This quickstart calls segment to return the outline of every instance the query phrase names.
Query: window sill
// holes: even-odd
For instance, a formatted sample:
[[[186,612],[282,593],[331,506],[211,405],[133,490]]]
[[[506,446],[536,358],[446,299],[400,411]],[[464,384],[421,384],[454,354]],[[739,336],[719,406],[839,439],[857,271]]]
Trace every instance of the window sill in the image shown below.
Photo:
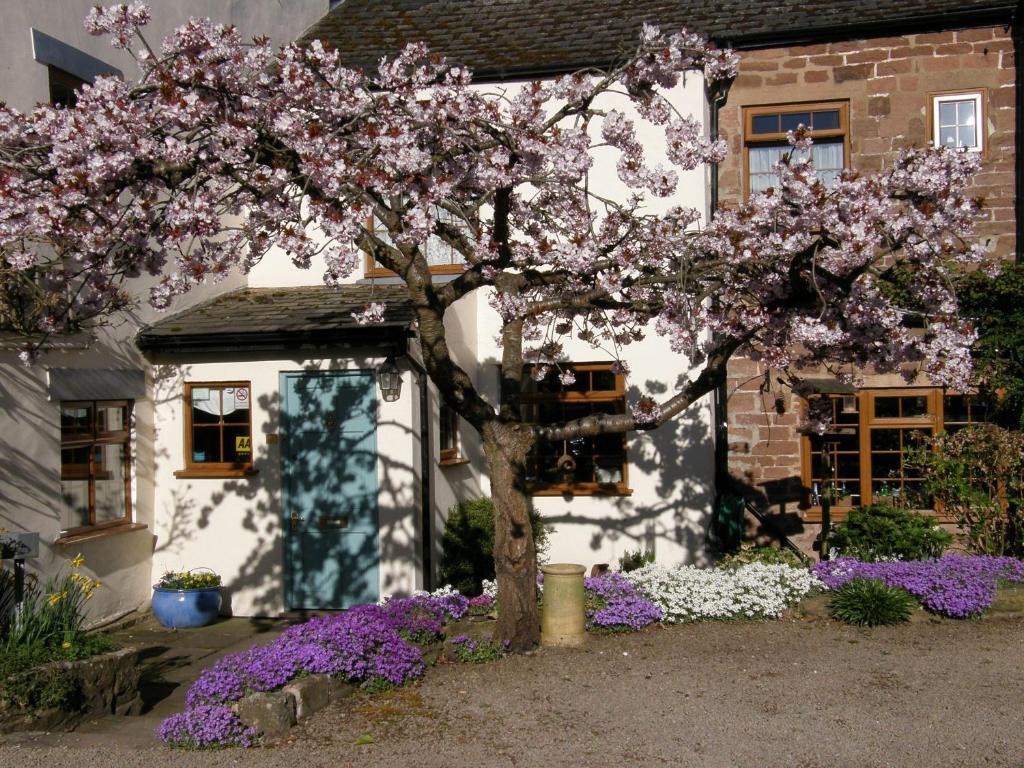
[[[139,523],[120,523],[100,528],[70,533],[57,539],[53,544],[61,546],[69,545],[91,540],[147,529],[147,525]]]
[[[437,463],[439,467],[443,467],[443,468],[459,466],[469,464],[469,459],[461,456],[457,456],[453,457],[440,459]]]
[[[943,524],[952,524],[956,521],[948,516],[929,509],[916,509],[911,511],[927,516],[935,518],[936,522]],[[822,512],[820,507],[813,507],[804,511],[802,517],[803,522],[820,524],[822,521]],[[833,507],[829,513],[832,524],[846,520],[853,507]]]
[[[535,497],[552,496],[598,496],[615,497],[632,496],[633,490],[622,485],[590,486],[579,487],[568,485],[529,489],[528,494]]]
[[[180,479],[234,479],[258,476],[259,470],[250,467],[236,469],[226,468],[190,468],[178,470],[173,473],[174,477]]]

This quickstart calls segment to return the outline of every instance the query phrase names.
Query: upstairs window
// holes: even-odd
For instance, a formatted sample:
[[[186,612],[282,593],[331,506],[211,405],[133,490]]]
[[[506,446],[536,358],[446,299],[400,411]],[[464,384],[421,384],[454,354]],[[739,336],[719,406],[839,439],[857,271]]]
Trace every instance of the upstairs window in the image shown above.
[[[799,105],[751,107],[744,109],[744,149],[748,195],[758,193],[777,185],[777,175],[773,169],[783,156],[792,153],[793,158],[808,157],[808,152],[795,149],[787,142],[787,134],[802,125],[810,131],[813,143],[809,153],[819,179],[830,186],[848,164],[848,104],[841,102]]]
[[[932,96],[932,141],[935,146],[962,149],[969,151],[980,152],[984,150],[984,127],[983,94],[979,92],[943,94]]]
[[[465,270],[465,261],[462,255],[442,238],[434,234],[426,242],[420,245],[432,274],[459,274]],[[370,277],[385,277],[394,276],[394,272],[383,267],[367,256],[365,276]],[[370,226],[375,235],[386,243],[393,244],[390,234],[381,222],[374,218]],[[458,224],[457,217],[437,206],[434,210],[437,220],[454,225]]]
[[[533,495],[622,495],[628,493],[626,435],[619,433],[542,442],[537,445],[527,461],[527,480]],[[529,376],[530,368],[526,369],[522,407],[523,422],[533,424],[555,424],[597,414],[617,415],[625,413],[625,395],[624,376],[613,372],[609,363],[563,365],[562,370],[575,374],[575,383],[562,385],[557,372],[551,372],[541,382],[536,382]]]
[[[177,477],[234,477],[253,473],[252,466],[253,455],[251,417],[251,387],[248,381],[229,382],[202,382],[186,383],[184,399],[185,425],[185,469],[175,473]]]
[[[90,528],[103,527],[131,522],[131,474],[130,429],[132,402],[125,400],[61,402],[61,461],[60,476],[62,519],[65,534],[74,534]]]
[[[466,462],[461,453],[459,434],[459,426],[460,418],[455,410],[442,402],[440,406],[439,421],[439,463],[443,466],[461,464]]]
[[[56,67],[50,65],[47,66],[49,86],[49,98],[51,105],[72,108],[77,104],[78,91],[87,83],[80,78]]]

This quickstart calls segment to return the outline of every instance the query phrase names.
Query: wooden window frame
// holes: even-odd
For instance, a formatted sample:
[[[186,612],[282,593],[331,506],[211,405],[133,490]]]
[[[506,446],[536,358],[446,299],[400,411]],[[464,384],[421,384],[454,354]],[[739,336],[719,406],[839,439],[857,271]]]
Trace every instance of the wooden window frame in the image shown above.
[[[184,469],[173,472],[176,478],[213,479],[222,479],[246,477],[258,474],[258,470],[253,468],[254,445],[248,462],[193,462],[192,391],[196,388],[222,389],[243,387],[248,389],[250,406],[248,410],[247,424],[251,444],[253,439],[252,418],[252,390],[251,381],[238,380],[234,381],[197,381],[184,383],[183,402],[184,448]],[[225,423],[221,414],[219,423],[210,427],[216,426],[220,434],[222,455]]]
[[[844,168],[850,168],[851,158],[849,107],[849,101],[825,101],[820,102],[796,103],[790,102],[786,103],[743,107],[743,189],[745,198],[750,196],[750,173],[749,150],[752,146],[775,145],[788,141],[786,132],[755,135],[752,130],[754,117],[769,114],[782,114],[839,109],[840,128],[809,131],[812,139],[826,139],[843,138]]]
[[[912,428],[917,427],[931,429],[933,435],[945,429],[945,397],[972,394],[955,392],[933,387],[892,388],[862,389],[855,393],[858,400],[858,454],[860,458],[859,478],[861,493],[859,507],[874,503],[874,492],[872,488],[871,430],[881,428]],[[875,401],[880,397],[920,397],[928,397],[927,413],[922,417],[874,417]],[[801,438],[801,480],[806,497],[805,522],[821,522],[821,506],[809,504],[809,499],[814,479],[812,473],[812,436],[804,434]],[[831,505],[831,516],[834,521],[843,520],[854,506],[841,500]],[[942,523],[951,523],[955,521],[940,509],[923,509],[917,511],[934,516]],[[949,422],[959,428],[978,421],[959,422]],[[969,411],[973,409],[973,404],[968,404]]]
[[[60,445],[61,452],[69,448],[89,448],[89,461],[85,464],[71,464],[65,465],[61,456],[59,475],[60,480],[86,480],[88,484],[88,502],[89,524],[69,527],[61,530],[61,538],[99,531],[110,528],[132,525],[132,472],[131,427],[134,411],[134,401],[125,399],[108,400],[85,400],[61,401],[59,405],[61,412],[66,408],[91,407],[91,424],[89,432],[65,433],[61,428]],[[96,521],[96,480],[110,480],[110,472],[99,472],[95,458],[95,448],[105,445],[123,445],[124,497],[124,515],[117,520]],[[98,410],[102,408],[121,407],[126,409],[124,429],[100,432],[98,428]]]
[[[439,442],[438,465],[443,466],[453,466],[465,464],[469,462],[461,453],[461,444],[459,429],[461,419],[456,411],[448,406],[442,401],[439,407],[439,425],[438,436]],[[452,440],[451,444],[447,448],[442,441],[444,420],[449,419],[449,433]]]
[[[365,254],[364,278],[384,278],[397,277],[397,273],[387,268],[378,265],[370,254]],[[467,264],[428,265],[431,275],[458,275],[464,272]],[[367,226],[372,233],[375,229],[375,224],[372,216]],[[424,248],[428,245],[424,244]]]
[[[544,484],[530,483],[527,490],[533,496],[627,496],[632,494],[629,484],[629,467],[628,442],[626,434],[622,433],[622,456],[621,481],[614,483],[603,483],[593,482]],[[621,402],[625,410],[625,375],[615,372],[615,390],[600,391],[543,393],[525,392],[521,395],[521,401],[524,406],[547,402],[571,403],[576,402]],[[611,371],[613,363],[573,363],[563,365],[562,368],[579,372],[602,371]],[[528,376],[532,365],[526,365],[523,374]]]
[[[964,149],[969,152],[977,153],[983,157],[987,157],[987,108],[987,88],[973,88],[944,91],[928,92],[927,121],[930,143],[935,147],[939,146],[938,104],[943,101],[960,101],[973,100],[977,103],[976,126],[976,138],[979,146]]]

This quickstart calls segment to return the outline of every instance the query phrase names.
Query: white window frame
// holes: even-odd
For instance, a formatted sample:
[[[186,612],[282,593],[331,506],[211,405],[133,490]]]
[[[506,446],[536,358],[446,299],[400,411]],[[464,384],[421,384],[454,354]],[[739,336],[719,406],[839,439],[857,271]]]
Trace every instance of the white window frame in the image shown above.
[[[936,148],[941,146],[939,139],[940,134],[939,123],[940,104],[954,102],[973,101],[975,105],[976,129],[975,133],[976,139],[976,145],[972,147],[962,147],[966,151],[980,153],[984,151],[986,127],[986,117],[984,107],[984,93],[980,91],[959,91],[932,95],[931,107],[932,115],[932,143]]]

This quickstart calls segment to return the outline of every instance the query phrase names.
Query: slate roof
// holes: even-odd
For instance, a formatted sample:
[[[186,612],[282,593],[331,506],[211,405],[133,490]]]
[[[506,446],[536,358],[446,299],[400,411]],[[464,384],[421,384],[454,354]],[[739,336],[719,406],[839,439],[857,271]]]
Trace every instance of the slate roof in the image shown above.
[[[573,70],[588,65],[607,63],[634,46],[644,21],[669,29],[685,28],[702,32],[718,42],[739,48],[802,43],[818,39],[847,39],[868,34],[889,35],[902,32],[1008,23],[1016,9],[1016,0],[820,0],[812,3],[805,0],[588,0],[344,0],[302,35],[300,42],[321,39],[339,49],[348,65],[372,69],[383,55],[391,55],[408,42],[423,40],[433,49],[474,70],[477,78],[511,77]]]
[[[341,344],[396,342],[406,337],[415,316],[404,285],[348,285],[337,288],[321,286],[270,288],[244,288],[224,294],[156,322],[140,330],[136,337],[136,346],[145,351],[176,350],[221,350],[267,348],[287,348]],[[351,316],[372,301],[386,303],[383,323],[360,325]]]

